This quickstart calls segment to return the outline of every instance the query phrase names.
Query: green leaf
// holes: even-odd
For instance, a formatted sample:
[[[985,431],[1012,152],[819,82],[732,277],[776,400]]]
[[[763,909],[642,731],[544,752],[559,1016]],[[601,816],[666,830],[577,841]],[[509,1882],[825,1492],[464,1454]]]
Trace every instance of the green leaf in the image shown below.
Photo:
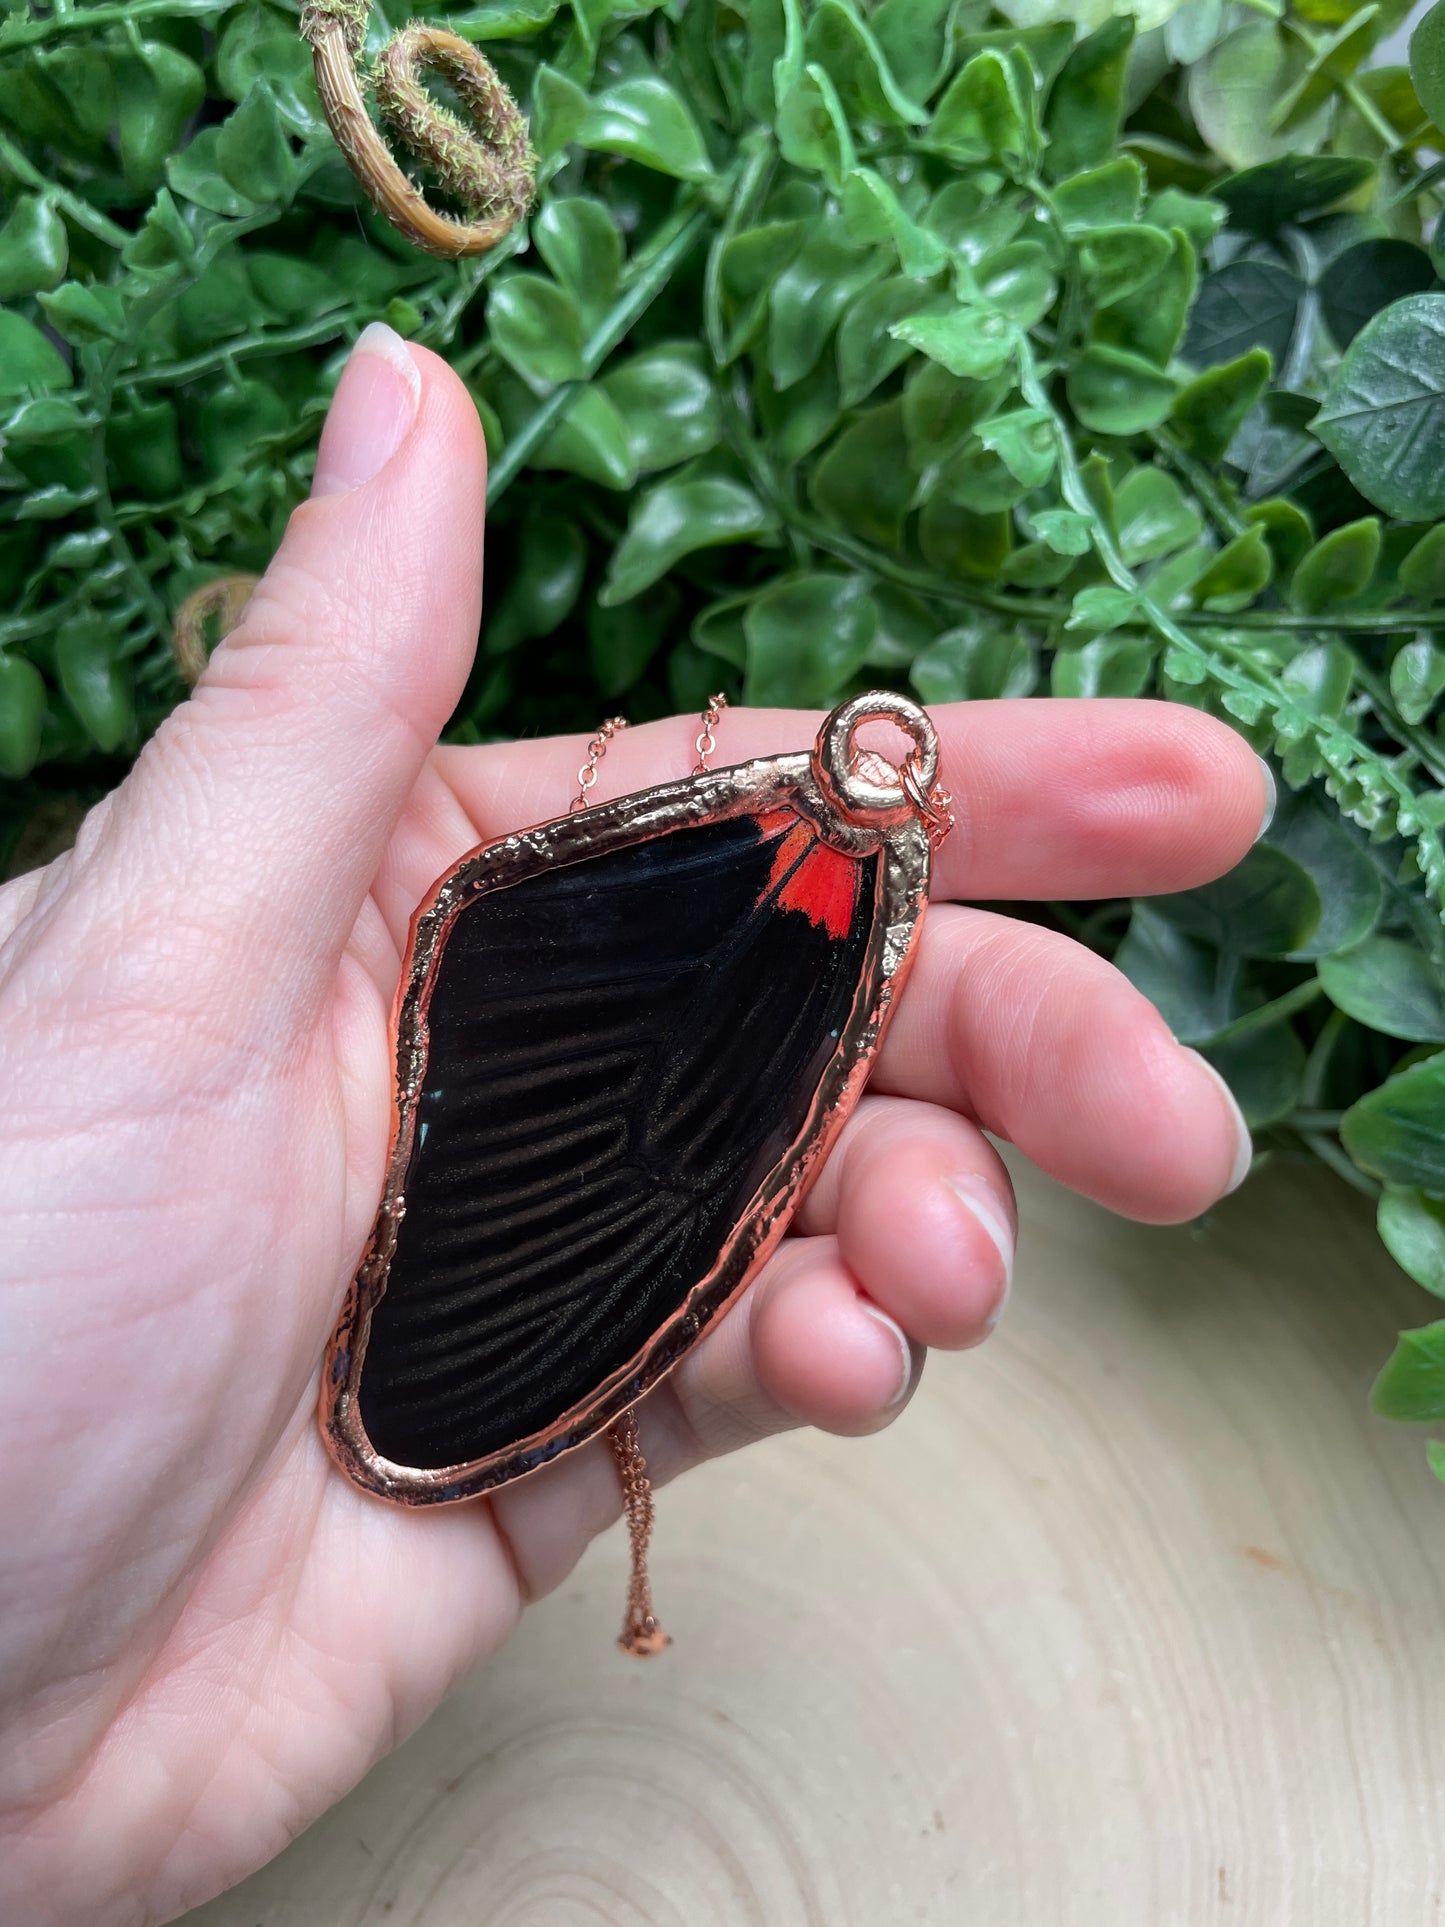
[[[30,322],[13,310],[0,310],[0,396],[41,392],[71,385],[72,376],[70,368],[51,342]]]
[[[1076,510],[1060,508],[1034,511],[1030,519],[1032,527],[1039,539],[1062,556],[1081,556],[1087,554],[1092,546],[1092,525],[1088,517]]]
[[[1415,600],[1428,604],[1445,597],[1445,523],[1427,531],[1412,547],[1399,565],[1398,574],[1401,587]]]
[[[281,115],[292,132],[306,139],[324,132],[326,125],[315,86],[312,51],[296,32],[296,15],[250,0],[227,14],[216,45],[215,69],[218,93],[235,104],[243,101],[256,81],[264,78],[272,89]],[[454,31],[466,31],[455,14],[447,21]]]
[[[1353,683],[1354,659],[1346,645],[1337,638],[1302,650],[1287,666],[1281,676],[1281,683],[1288,694],[1311,714],[1322,719],[1335,720],[1342,714]]]
[[[1435,1194],[1445,1193],[1445,1053],[1408,1066],[1363,1096],[1347,1110],[1341,1126],[1341,1138],[1352,1159],[1364,1171],[1389,1183],[1418,1187]]]
[[[599,599],[605,607],[627,602],[661,578],[682,558],[701,549],[747,540],[769,533],[774,525],[772,516],[750,489],[727,477],[672,478],[654,485],[636,500],[626,534],[614,552]]]
[[[1245,258],[1228,264],[1203,278],[1181,351],[1184,359],[1201,368],[1238,361],[1254,349],[1265,349],[1275,367],[1285,363],[1294,334],[1305,285],[1291,271],[1273,262]]]
[[[1226,608],[1242,607],[1251,602],[1270,581],[1273,570],[1273,559],[1262,528],[1255,526],[1234,538],[1213,558],[1192,586],[1192,598],[1200,606],[1213,603]]]
[[[523,522],[514,572],[497,606],[485,613],[482,643],[484,655],[494,658],[509,652],[525,641],[552,634],[576,605],[586,573],[587,544],[576,523],[554,513],[533,509]]]
[[[643,74],[619,82],[592,99],[575,137],[577,144],[588,149],[619,155],[673,178],[698,182],[711,180],[713,173],[698,126],[679,94],[659,76]]]
[[[910,357],[911,345],[890,333],[894,324],[915,314],[940,311],[953,305],[950,297],[901,275],[874,284],[858,297],[838,327],[836,349],[841,405],[853,408]]]
[[[847,0],[819,0],[808,21],[805,45],[809,59],[824,67],[835,85],[844,110],[854,122],[901,127],[926,121],[926,110],[900,87],[878,42],[857,9]]]
[[[1096,227],[1081,237],[1080,258],[1084,286],[1096,307],[1106,307],[1127,297],[1155,279],[1169,258],[1173,244],[1170,235],[1156,228],[1135,222],[1128,224]]]
[[[1132,697],[1140,695],[1148,685],[1152,671],[1154,646],[1146,640],[1111,635],[1096,637],[1078,646],[1057,649],[1051,664],[1050,686],[1053,696],[1074,697]]]
[[[107,341],[119,343],[125,340],[127,329],[126,315],[120,291],[114,286],[72,280],[39,297],[39,303],[51,325],[67,340],[78,346]]]
[[[1274,559],[1276,576],[1290,575],[1314,542],[1313,524],[1297,504],[1279,497],[1251,504],[1244,510],[1245,520],[1262,528]]]
[[[854,168],[848,173],[843,190],[844,217],[851,238],[864,242],[891,241],[904,275],[921,280],[937,274],[947,265],[948,252],[935,234],[912,220],[883,178],[872,169]]]
[[[1146,463],[1130,470],[1116,492],[1115,501],[1119,542],[1125,560],[1131,567],[1178,552],[1198,539],[1203,531],[1203,521],[1198,511],[1185,499],[1178,483],[1168,471]]]
[[[1137,621],[1140,608],[1140,598],[1132,592],[1111,584],[1094,584],[1080,589],[1074,597],[1070,615],[1065,626],[1067,630],[1088,635],[1104,634]]]
[[[531,129],[534,148],[540,158],[545,159],[561,153],[577,139],[588,117],[590,103],[585,90],[569,77],[543,62],[538,68],[533,81],[531,109]]]
[[[956,376],[979,379],[998,373],[1012,357],[1019,336],[1015,324],[995,309],[978,304],[963,305],[950,314],[914,316],[891,326],[889,333],[919,351]]]
[[[733,235],[723,246],[718,273],[730,314],[725,357],[729,362],[751,345],[767,313],[769,295],[775,282],[801,249],[806,229],[803,220],[777,221]]]
[[[829,75],[820,67],[811,63],[782,97],[778,106],[776,128],[779,148],[784,158],[796,167],[821,173],[831,189],[838,192],[857,158],[845,112]]]
[[[592,602],[587,611],[588,661],[600,693],[609,700],[622,695],[637,684],[664,643],[671,613],[667,598],[657,595],[638,605],[610,608]]]
[[[768,359],[776,389],[783,390],[804,378],[817,364],[837,322],[858,294],[886,271],[887,261],[878,250],[863,252],[841,240],[835,231],[820,226],[811,234],[802,249],[779,274],[769,296]]]
[[[538,275],[520,272],[501,277],[493,285],[488,306],[488,325],[491,342],[502,359],[539,394],[562,382],[585,378],[583,319],[573,298],[555,282]]]
[[[896,399],[860,414],[830,446],[811,474],[810,497],[821,514],[854,533],[887,547],[898,546],[912,494],[912,478],[908,469],[901,400]]]
[[[1052,178],[1061,179],[1110,158],[1116,148],[1124,104],[1125,75],[1135,29],[1131,17],[1109,19],[1099,30],[1080,40],[1069,55],[1049,94],[1045,125],[1049,143],[1045,158]]]
[[[1168,414],[1176,393],[1175,383],[1152,363],[1126,351],[1096,344],[1077,356],[1067,370],[1066,383],[1069,401],[1083,426],[1105,435],[1133,435],[1158,425]]]
[[[68,238],[65,225],[50,201],[36,194],[16,196],[8,218],[0,229],[0,302],[53,288],[64,278],[68,260]]]
[[[174,149],[182,132],[206,96],[205,76],[201,68],[185,54],[162,41],[135,43],[117,67],[116,78],[119,146],[123,173],[129,186],[143,192],[151,192],[162,177],[165,160]]]
[[[290,411],[279,393],[267,383],[253,379],[243,379],[212,394],[200,409],[195,432],[209,473],[217,477],[241,466],[256,444],[283,433],[292,423]]]
[[[543,470],[563,470],[613,490],[631,489],[637,477],[637,468],[632,456],[627,422],[609,395],[598,386],[588,385],[570,401],[566,414],[530,458],[530,466]]]
[[[1281,791],[1268,835],[1269,841],[1292,858],[1311,876],[1321,900],[1321,918],[1311,938],[1291,953],[1292,958],[1311,960],[1358,943],[1374,929],[1383,908],[1383,884],[1379,870],[1371,857],[1363,832],[1358,831],[1317,788],[1299,792]]]
[[[1198,129],[1208,147],[1230,167],[1243,171],[1296,150],[1308,152],[1319,145],[1329,119],[1328,103],[1303,125],[1283,133],[1273,128],[1274,112],[1285,98],[1304,63],[1297,47],[1277,26],[1263,21],[1242,26],[1217,44],[1188,74],[1188,102]]]
[[[582,315],[591,323],[604,313],[615,295],[623,261],[623,242],[614,218],[604,203],[587,197],[568,196],[545,201],[531,221],[531,239],[555,280],[572,297]]]
[[[1359,491],[1377,507],[1406,521],[1432,520],[1445,514],[1445,292],[1404,296],[1367,323],[1348,348],[1312,426]]]
[[[1418,1329],[1401,1333],[1395,1350],[1377,1378],[1371,1394],[1374,1410],[1383,1417],[1401,1422],[1425,1422],[1445,1417],[1445,1320]]]
[[[622,419],[633,464],[640,473],[668,467],[710,451],[720,441],[722,430],[720,407],[702,348],[688,342],[672,341],[649,348],[612,368],[600,385]]]
[[[1135,221],[1143,191],[1143,171],[1135,157],[1125,154],[1055,184],[1052,195],[1054,210],[1065,232],[1083,239],[1094,228]]]
[[[900,88],[912,99],[927,100],[940,80],[949,52],[949,15],[955,11],[955,0],[887,0],[871,14],[871,28],[880,50]]]
[[[1134,902],[1129,927],[1114,957],[1116,966],[1155,1006],[1180,1042],[1196,1045],[1207,1041],[1239,1014],[1234,1000],[1232,973],[1221,970],[1217,949],[1188,934],[1148,901]],[[1116,642],[1088,644],[1089,648],[1123,646]]]
[[[1179,347],[1194,302],[1198,279],[1198,264],[1193,245],[1182,231],[1176,229],[1169,234],[1170,248],[1162,268],[1141,287],[1116,298],[1093,316],[1092,329],[1095,339],[1142,355],[1162,368],[1167,366]]]
[[[1171,409],[1170,425],[1185,447],[1204,461],[1220,461],[1268,383],[1272,363],[1267,350],[1255,348],[1236,359],[1208,369],[1180,390]]]
[[[1367,322],[1397,299],[1435,286],[1436,276],[1428,254],[1421,248],[1399,239],[1367,239],[1337,255],[1327,268],[1319,283],[1322,312],[1332,335],[1341,348],[1347,347]]]
[[[1373,180],[1376,168],[1370,160],[1348,155],[1291,153],[1235,173],[1210,185],[1210,194],[1227,205],[1232,227],[1267,236],[1303,217],[1321,212]]]
[[[1322,958],[1318,967],[1321,980],[1334,1005],[1367,1026],[1386,1035],[1414,1042],[1445,1042],[1445,993],[1439,971],[1417,946],[1377,934],[1351,949]]]
[[[747,645],[745,695],[749,704],[823,708],[836,701],[866,660],[877,618],[863,576],[818,573],[778,578],[750,603],[742,621]]]
[[[926,703],[1028,696],[1037,682],[1037,663],[1027,640],[981,616],[969,623],[943,632],[914,661],[910,675],[915,689]]]
[[[1415,24],[1409,43],[1409,60],[1410,76],[1420,103],[1431,122],[1438,126],[1445,124],[1445,7],[1437,1]]]
[[[1393,1258],[1412,1279],[1438,1296],[1445,1297],[1445,1198],[1433,1197],[1415,1187],[1385,1185],[1378,1205],[1377,1225],[1382,1241]]]
[[[263,204],[288,201],[295,183],[295,164],[286,127],[268,81],[259,78],[241,103],[218,130],[215,149],[216,168],[229,186],[252,203]]]
[[[183,200],[216,214],[229,217],[238,217],[254,211],[255,204],[228,181],[221,172],[218,159],[220,127],[210,126],[201,129],[180,153],[172,156],[166,163],[166,178],[173,192]]]
[[[1371,515],[1332,531],[1313,546],[1300,562],[1290,582],[1290,597],[1296,607],[1307,614],[1315,614],[1362,597],[1373,579],[1380,552],[1381,536],[1379,520]]]
[[[1053,471],[1057,461],[1057,442],[1051,417],[1041,409],[1026,407],[992,416],[977,429],[977,438],[984,448],[997,455],[1016,480],[1028,491],[1040,487]]]
[[[1284,957],[1306,945],[1318,926],[1322,907],[1319,892],[1308,873],[1282,850],[1260,842],[1224,877],[1191,891],[1156,898],[1157,909],[1188,934],[1222,951],[1241,956]]]
[[[964,162],[996,161],[1013,173],[1028,166],[1034,139],[1032,102],[1025,98],[1015,64],[991,47],[975,54],[957,75],[941,99],[927,131],[927,143]]]
[[[1049,309],[1055,300],[1056,284],[1046,249],[1036,241],[1027,240],[1013,243],[988,256],[981,265],[976,276],[978,294],[987,307],[1002,314],[1020,328],[1032,327]]]
[[[0,777],[12,780],[22,779],[30,773],[39,755],[46,706],[45,685],[39,671],[25,658],[12,654],[0,654]],[[4,358],[0,355],[0,370],[5,368]],[[0,321],[12,318],[0,315]]]
[[[103,618],[88,614],[72,618],[60,626],[55,639],[56,666],[62,690],[79,721],[101,752],[112,753],[131,735],[135,721],[129,661],[119,656],[109,622]]]
[[[1404,721],[1412,725],[1421,723],[1429,713],[1445,685],[1445,651],[1426,637],[1422,636],[1403,646],[1394,657],[1390,670],[1391,695]]]
[[[1307,1062],[1305,1050],[1289,1023],[1282,1022],[1259,1027],[1246,1035],[1204,1045],[1201,1052],[1229,1086],[1251,1130],[1256,1132],[1287,1117],[1299,1104]]]

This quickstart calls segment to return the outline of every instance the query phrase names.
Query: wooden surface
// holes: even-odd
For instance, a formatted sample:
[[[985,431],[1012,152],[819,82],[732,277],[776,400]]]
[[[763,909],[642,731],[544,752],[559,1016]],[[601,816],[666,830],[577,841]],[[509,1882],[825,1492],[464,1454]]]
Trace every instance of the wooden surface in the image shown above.
[[[1006,1927],[1348,1927],[1445,1921],[1445,1491],[1426,1470],[1418,1438],[1369,1417],[1365,1392],[1397,1326],[1427,1318],[1430,1304],[1380,1254],[1363,1201],[1318,1174],[1275,1168],[1225,1205],[1206,1233],[1127,1227],[1023,1172],[1025,1230],[1014,1300],[999,1336],[977,1354],[932,1359],[911,1412],[889,1435],[854,1443],[798,1434],[707,1470],[663,1495],[656,1571],[662,1608],[678,1643],[650,1667],[613,1652],[625,1567],[620,1533],[598,1545],[571,1582],[399,1752],[266,1871],[189,1918],[190,1927],[875,1927],[917,1922]]]

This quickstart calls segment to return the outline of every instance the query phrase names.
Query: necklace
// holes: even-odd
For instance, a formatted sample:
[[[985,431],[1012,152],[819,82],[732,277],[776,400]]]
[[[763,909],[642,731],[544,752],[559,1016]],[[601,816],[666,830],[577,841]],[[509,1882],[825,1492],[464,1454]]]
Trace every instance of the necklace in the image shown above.
[[[862,1090],[911,962],[927,899],[932,850],[954,823],[931,719],[907,698],[870,692],[829,714],[811,751],[709,769],[725,698],[713,697],[703,714],[691,776],[589,808],[598,767],[624,719],[608,719],[589,743],[568,814],[471,851],[437,880],[414,914],[394,1011],[395,1077],[391,1142],[380,1210],[327,1352],[318,1416],[328,1448],[344,1474],[378,1497],[409,1506],[465,1501],[519,1478],[605,1431],[618,1464],[633,1555],[623,1649],[648,1654],[668,1643],[653,1613],[646,1561],[653,1501],[634,1414],[638,1401],[685,1356],[769,1258]],[[890,722],[910,740],[900,764],[854,742],[867,722]]]

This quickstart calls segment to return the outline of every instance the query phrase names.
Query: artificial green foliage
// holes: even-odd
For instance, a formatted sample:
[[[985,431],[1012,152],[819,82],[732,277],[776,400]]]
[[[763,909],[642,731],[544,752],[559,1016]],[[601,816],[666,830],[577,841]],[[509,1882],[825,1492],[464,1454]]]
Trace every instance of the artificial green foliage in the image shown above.
[[[528,116],[540,165],[536,208],[488,255],[445,264],[414,251],[366,204],[323,123],[295,10],[279,0],[102,0],[56,8],[11,0],[0,29],[0,841],[12,850],[40,806],[99,794],[183,693],[169,641],[178,606],[212,579],[261,570],[308,483],[320,421],[349,343],[375,317],[447,356],[476,396],[492,451],[488,600],[476,669],[450,730],[462,742],[700,705],[708,695],[821,706],[866,683],[909,686],[925,700],[1145,696],[1207,708],[1240,729],[1277,770],[1281,805],[1267,837],[1230,878],[1159,902],[1033,908],[1118,963],[1231,1082],[1266,1155],[1309,1150],[1377,1200],[1385,1245],[1424,1289],[1445,1296],[1445,300],[1436,225],[1445,201],[1445,11],[1416,26],[1409,69],[1367,64],[1402,2],[1147,0],[1131,18],[1096,0],[667,0],[435,0],[428,17],[483,45]],[[1445,1418],[1445,1333],[1409,1334],[1379,1381],[1379,1409],[1403,1418]],[[403,20],[390,0],[371,13],[368,50]]]

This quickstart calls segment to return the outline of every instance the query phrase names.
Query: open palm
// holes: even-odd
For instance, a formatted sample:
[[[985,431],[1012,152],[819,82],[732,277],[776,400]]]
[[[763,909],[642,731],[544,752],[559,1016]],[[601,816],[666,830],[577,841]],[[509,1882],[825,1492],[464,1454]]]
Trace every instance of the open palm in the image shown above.
[[[466,391],[436,358],[370,330],[347,366],[323,439],[315,485],[242,623],[68,856],[0,892],[0,1460],[0,1919],[93,1926],[166,1920],[265,1862],[426,1715],[454,1679],[503,1641],[523,1605],[555,1585],[620,1507],[615,1470],[601,1441],[486,1501],[409,1513],[358,1493],[330,1468],[313,1423],[318,1361],[375,1212],[387,1143],[391,1065],[386,1023],[410,911],[432,880],[470,845],[561,811],[581,756],[576,739],[467,750],[433,748],[468,671],[480,600],[485,446]],[[643,1408],[643,1442],[657,1477],[796,1422],[864,1433],[902,1407],[928,1346],[962,1347],[985,1334],[1006,1291],[1015,1229],[1008,1179],[981,1126],[1011,1139],[1063,1180],[1121,1211],[1160,1221],[1195,1215],[1243,1174],[1249,1141],[1223,1086],[1110,967],[1050,932],[940,903],[872,1085],[785,1245],[736,1308]],[[936,713],[961,822],[937,863],[936,896],[1025,898],[1182,889],[1228,868],[1260,829],[1268,784],[1251,752],[1223,726],[1177,706],[1052,702],[960,705]],[[680,718],[618,739],[596,797],[685,773],[697,724]],[[779,711],[729,714],[718,763],[807,746],[818,719]]]

